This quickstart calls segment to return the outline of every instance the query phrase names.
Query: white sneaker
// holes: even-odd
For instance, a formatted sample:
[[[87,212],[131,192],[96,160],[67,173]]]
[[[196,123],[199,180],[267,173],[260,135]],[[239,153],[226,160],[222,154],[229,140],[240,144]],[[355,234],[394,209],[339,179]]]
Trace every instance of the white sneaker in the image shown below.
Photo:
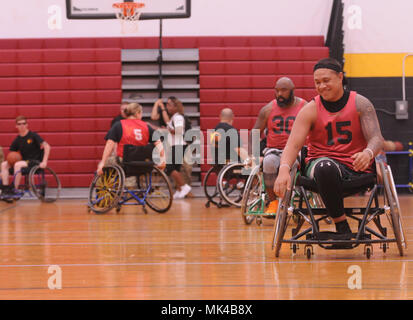
[[[181,191],[177,190],[176,191],[173,196],[173,199],[181,199],[182,197],[180,195]]]
[[[187,184],[185,184],[185,185],[181,187],[181,191],[180,196],[183,198],[185,198],[187,194],[191,191],[192,188]]]

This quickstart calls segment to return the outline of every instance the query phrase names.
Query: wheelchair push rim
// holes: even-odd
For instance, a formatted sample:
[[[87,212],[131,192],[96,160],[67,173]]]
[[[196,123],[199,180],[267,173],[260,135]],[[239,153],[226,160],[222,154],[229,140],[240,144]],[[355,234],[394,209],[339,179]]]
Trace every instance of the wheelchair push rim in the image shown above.
[[[32,167],[29,173],[29,184],[31,189],[36,197],[43,202],[50,203],[55,202],[59,198],[60,194],[61,187],[61,183],[57,175],[50,167],[41,168],[37,165]]]
[[[105,213],[109,211],[117,205],[123,194],[124,184],[125,179],[124,174],[122,168],[117,165],[104,166],[102,175],[98,175],[96,174],[89,188],[89,194],[88,205],[91,210],[97,214],[101,214]]]
[[[217,180],[219,172],[219,168],[213,167],[211,167],[206,174],[203,181],[203,185],[205,196],[206,196],[208,200],[207,204],[212,203],[220,207],[221,205],[221,198],[218,190],[216,181],[211,185],[209,184],[210,179],[214,179],[215,178]]]
[[[243,198],[243,195],[248,176],[242,174],[245,166],[240,163],[232,163],[225,166],[220,172],[218,176],[217,184],[217,188],[221,197],[229,204],[236,207],[241,207],[241,203]]]
[[[250,175],[246,183],[242,199],[241,206],[241,212],[244,223],[248,225],[252,223],[256,216],[263,212],[263,203],[261,198],[263,190],[262,179],[260,172],[260,166],[255,166],[252,170]]]
[[[397,197],[397,194],[395,195],[392,190],[391,183],[391,175],[387,169],[381,161],[380,164],[380,168],[382,173],[385,197],[388,206],[390,211],[390,221],[392,226],[400,256],[404,256],[403,244],[404,240],[402,228],[401,224],[401,220]]]
[[[172,188],[171,184],[168,178],[164,172],[156,167],[153,167],[151,173],[139,176],[138,181],[139,187],[143,187],[147,192],[145,202],[151,209],[159,213],[164,213],[168,211],[171,207],[173,201]]]

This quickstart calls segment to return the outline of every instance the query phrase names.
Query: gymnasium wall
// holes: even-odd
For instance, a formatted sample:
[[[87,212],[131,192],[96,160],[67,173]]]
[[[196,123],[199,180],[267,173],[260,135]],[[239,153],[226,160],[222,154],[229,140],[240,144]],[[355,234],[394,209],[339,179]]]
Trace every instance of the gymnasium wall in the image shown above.
[[[292,0],[286,1],[272,0],[249,1],[245,0],[191,0],[191,17],[187,19],[181,19],[163,20],[163,35],[168,36],[178,36],[241,35],[325,35],[328,27],[328,20],[333,0]],[[115,20],[67,20],[66,15],[66,0],[31,0],[22,2],[11,1],[2,3],[2,10],[0,10],[0,38],[95,37],[112,37],[121,36],[120,23]],[[139,33],[130,36],[157,36],[159,32],[159,20],[146,20],[140,22]],[[311,23],[301,23],[304,21],[311,21]]]
[[[406,54],[413,51],[413,19],[411,19],[411,13],[413,9],[413,2],[401,0],[388,1],[382,0],[369,1],[357,0],[344,0],[344,18],[345,71],[348,78],[350,88],[366,96],[372,101],[376,108],[383,135],[385,139],[401,141],[407,150],[409,141],[413,141],[413,113],[410,112],[408,120],[395,120],[395,101],[403,99],[402,91],[403,59]],[[408,184],[408,155],[390,155],[389,160],[391,165],[396,168],[395,173],[397,183]],[[413,105],[413,56],[406,59],[405,69],[406,81],[406,96],[411,109]]]

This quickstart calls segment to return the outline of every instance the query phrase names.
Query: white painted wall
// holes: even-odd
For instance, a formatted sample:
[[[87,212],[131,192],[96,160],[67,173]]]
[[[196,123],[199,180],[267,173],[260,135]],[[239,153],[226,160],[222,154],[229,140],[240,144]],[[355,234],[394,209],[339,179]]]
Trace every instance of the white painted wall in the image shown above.
[[[394,0],[390,1],[386,0],[342,0],[345,6],[344,11],[345,21],[344,25],[345,35],[345,53],[388,53],[413,52],[413,1],[409,0]]]
[[[259,35],[326,35],[333,0],[192,0],[192,16],[188,19],[164,20],[163,31],[164,36]],[[141,20],[138,33],[122,35],[119,22],[115,20],[66,20],[66,0],[24,0],[3,2],[0,12],[0,38],[37,38],[60,37],[106,37],[129,36],[159,36],[159,20]],[[413,0],[343,0],[345,7],[344,11],[345,53],[380,53],[413,52]]]
[[[189,19],[164,20],[162,33],[166,36],[182,36],[239,35],[326,35],[328,26],[332,0],[254,0],[191,0],[192,14]],[[23,2],[11,1],[3,3],[0,12],[0,38],[37,38],[60,37],[111,37],[122,36],[119,22],[115,20],[66,20],[66,0],[24,0]],[[128,36],[159,36],[159,20],[146,20],[140,22],[139,32]],[[98,2],[103,0],[94,0]]]

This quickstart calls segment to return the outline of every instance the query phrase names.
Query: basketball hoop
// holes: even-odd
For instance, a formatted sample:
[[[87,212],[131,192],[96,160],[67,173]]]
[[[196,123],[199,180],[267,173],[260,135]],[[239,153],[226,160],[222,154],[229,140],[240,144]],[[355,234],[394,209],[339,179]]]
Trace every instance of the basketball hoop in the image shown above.
[[[139,24],[138,24],[141,13],[141,9],[146,5],[144,3],[126,2],[121,3],[115,3],[111,6],[116,10],[116,17],[121,23],[121,29],[123,34],[137,32]]]

